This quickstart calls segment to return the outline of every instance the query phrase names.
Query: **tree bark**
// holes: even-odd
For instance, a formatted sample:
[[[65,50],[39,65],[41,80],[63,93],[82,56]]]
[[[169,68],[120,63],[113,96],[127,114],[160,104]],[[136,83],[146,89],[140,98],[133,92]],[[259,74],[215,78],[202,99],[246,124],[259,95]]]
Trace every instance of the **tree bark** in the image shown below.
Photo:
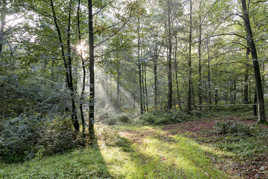
[[[154,58],[153,62],[154,66],[154,106],[155,110],[157,110],[158,102],[158,68],[157,70],[158,66],[158,47],[156,44],[154,52]]]
[[[198,72],[199,76],[198,89],[198,93],[199,105],[199,109],[202,110],[202,82],[202,54],[201,50],[202,44],[202,24],[201,13],[199,16],[199,29],[198,46]],[[200,2],[200,6],[201,8],[201,4]]]
[[[85,138],[85,121],[83,108],[84,98],[85,87],[86,77],[86,70],[85,63],[82,52],[81,52],[80,56],[82,65],[83,75],[82,84],[82,88],[80,96],[80,103],[79,108],[80,106],[80,112],[82,124],[82,133]],[[78,0],[77,15],[77,20],[78,36],[79,44],[81,44],[82,40],[81,34],[80,21],[80,12],[81,0]]]
[[[145,103],[147,113],[149,111],[148,102],[148,96],[147,81],[147,70],[146,61],[144,64],[144,81],[145,95],[145,100],[146,102]]]
[[[89,42],[89,73],[90,77],[89,81],[90,83],[89,110],[89,122],[88,126],[89,136],[91,140],[95,140],[94,123],[95,96],[95,81],[94,60],[94,36],[93,17],[93,7],[92,0],[88,0],[88,18]]]
[[[179,106],[180,110],[182,110],[181,102],[180,98],[181,100],[179,86],[178,73],[178,69],[177,54],[177,50],[178,40],[176,35],[175,39],[176,41],[174,53],[174,58],[175,74],[176,89],[177,97],[177,103]]]
[[[65,72],[67,86],[71,93],[72,114],[72,117],[73,125],[76,131],[79,131],[79,124],[77,118],[76,110],[75,105],[74,94],[72,80],[72,75],[69,73],[71,72],[70,67],[71,69],[70,62],[71,61],[69,58],[69,63],[67,63],[67,61],[65,57],[64,44],[62,37],[61,31],[57,21],[57,17],[54,5],[53,0],[50,0],[50,4],[53,15],[53,17],[54,23],[56,28],[61,49],[61,55],[64,62]],[[70,59],[70,33],[68,33],[67,42],[67,46]],[[70,31],[70,13],[71,9],[69,9],[68,27],[68,31]],[[72,2],[70,0],[70,7],[68,8],[71,8],[71,4]]]
[[[245,0],[241,0],[243,16],[244,23],[245,29],[247,33],[247,41],[250,48],[251,55],[252,55],[255,78],[257,94],[259,114],[258,117],[258,123],[265,123],[266,121],[265,111],[264,98],[262,83],[261,77],[259,64],[258,59],[257,50],[255,44],[251,27],[249,15],[246,2]]]
[[[144,113],[143,98],[142,82],[142,72],[140,54],[141,43],[140,40],[141,42],[140,35],[140,19],[138,16],[138,26],[137,30],[138,36],[138,67],[139,79],[139,83],[140,99],[140,113],[142,114]]]
[[[189,52],[188,69],[189,72],[188,77],[188,101],[187,106],[188,108],[188,112],[191,112],[192,110],[192,61],[191,57],[192,53],[191,54],[192,46],[192,0],[190,0],[190,24],[189,41]]]
[[[117,67],[116,65],[117,73],[117,102],[119,109],[120,107],[120,64],[119,57],[116,58],[118,58],[117,61],[117,65],[116,63]]]
[[[211,71],[210,62],[210,58],[209,43],[209,36],[207,39],[207,49],[208,61],[207,66],[208,64],[208,101],[209,105],[212,105],[212,100],[211,85]],[[211,107],[208,108],[211,109]]]
[[[168,110],[171,110],[172,108],[172,61],[171,57],[172,53],[172,43],[171,26],[171,7],[170,0],[168,0],[168,102],[167,106]]]
[[[244,104],[249,104],[249,65],[248,63],[249,59],[249,55],[250,51],[248,47],[246,50],[246,60],[247,60],[246,64],[246,68],[244,76]]]
[[[71,20],[72,8],[73,0],[70,0],[69,3],[68,21],[67,36],[67,49],[68,55],[67,53],[68,58],[68,62],[69,80],[69,86],[71,94],[72,108],[72,118],[74,125],[75,130],[78,131],[79,131],[79,122],[78,122],[76,106],[75,101],[75,92],[73,84],[72,65],[71,47]]]

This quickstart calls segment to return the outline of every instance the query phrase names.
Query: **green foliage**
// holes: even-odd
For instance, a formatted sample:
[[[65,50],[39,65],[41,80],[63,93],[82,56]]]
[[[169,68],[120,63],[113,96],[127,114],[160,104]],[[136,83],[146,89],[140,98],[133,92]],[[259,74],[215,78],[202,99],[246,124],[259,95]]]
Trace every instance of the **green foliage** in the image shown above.
[[[238,122],[230,121],[220,121],[216,123],[215,128],[216,133],[219,134],[225,135],[228,134],[242,136],[251,136],[255,134],[254,128],[244,124]]]
[[[16,162],[20,162],[34,158],[36,156],[40,158],[45,155],[51,155],[57,153],[61,153],[74,148],[80,144],[82,139],[76,136],[72,129],[72,124],[70,119],[56,117],[52,120],[47,119],[43,119],[37,116],[30,116],[22,115],[18,117],[4,121],[2,127],[0,137],[0,156],[3,161],[10,163]]]
[[[127,114],[121,113],[123,114],[118,114],[110,116],[109,116],[105,114],[100,117],[101,118],[101,122],[109,125],[114,125],[122,123],[130,123],[132,122],[128,116]]]
[[[153,112],[147,113],[141,116],[140,120],[145,124],[152,124],[157,125],[170,124],[179,123],[183,121],[188,120],[192,118],[193,117],[185,113],[177,111],[173,112],[167,112],[155,111]]]
[[[57,153],[62,153],[68,150],[75,148],[80,142],[81,137],[76,139],[76,135],[72,129],[72,124],[70,119],[69,118],[65,118],[57,117],[51,121],[47,121],[46,129],[44,131],[42,136],[39,141],[39,145],[42,146],[41,150],[43,150],[44,155],[51,155]]]
[[[37,150],[36,145],[38,141],[42,135],[40,131],[41,128],[43,123],[42,119],[36,116],[30,116],[20,115],[22,116],[5,121],[4,122],[0,136],[0,155],[4,161],[9,162],[17,162],[22,161],[33,158],[36,151]]]
[[[242,159],[249,158],[256,156],[256,155],[266,153],[268,150],[268,146],[266,145],[265,144],[268,138],[268,131],[267,129],[256,126],[250,126],[240,123],[231,121],[223,122],[221,121],[216,123],[215,129],[216,133],[221,134],[222,136],[221,140],[219,140],[216,144],[216,145],[219,149],[235,153],[236,154],[238,158]]]

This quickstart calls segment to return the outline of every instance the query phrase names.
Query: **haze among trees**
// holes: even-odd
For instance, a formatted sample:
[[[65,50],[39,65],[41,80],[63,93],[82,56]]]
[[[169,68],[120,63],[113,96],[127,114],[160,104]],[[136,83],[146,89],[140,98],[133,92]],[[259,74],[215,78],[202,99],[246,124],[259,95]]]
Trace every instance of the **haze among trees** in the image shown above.
[[[0,178],[165,178],[268,178],[268,132],[266,115],[268,90],[267,86],[268,28],[268,0],[262,0],[30,0],[0,0]]]

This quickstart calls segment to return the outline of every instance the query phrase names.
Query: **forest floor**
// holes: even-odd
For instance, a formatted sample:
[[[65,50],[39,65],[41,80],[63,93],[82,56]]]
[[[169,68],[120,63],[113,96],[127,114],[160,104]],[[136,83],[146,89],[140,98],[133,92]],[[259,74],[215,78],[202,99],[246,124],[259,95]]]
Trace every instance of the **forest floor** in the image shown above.
[[[166,178],[204,179],[209,178],[215,179],[234,178],[247,178],[251,179],[258,178],[264,179],[268,178],[268,130],[267,126],[262,126],[258,128],[262,131],[260,135],[256,136],[254,135],[245,137],[229,135],[216,135],[213,129],[218,121],[238,121],[246,125],[252,125],[256,122],[252,120],[244,120],[234,117],[223,117],[225,118],[207,119],[203,119],[161,126],[122,125],[108,126],[98,124],[96,127],[98,142],[94,147],[83,148],[57,155],[48,157],[39,158],[19,164],[5,164],[0,162],[0,178],[74,178],[136,178],[140,179],[145,178],[151,179]]]

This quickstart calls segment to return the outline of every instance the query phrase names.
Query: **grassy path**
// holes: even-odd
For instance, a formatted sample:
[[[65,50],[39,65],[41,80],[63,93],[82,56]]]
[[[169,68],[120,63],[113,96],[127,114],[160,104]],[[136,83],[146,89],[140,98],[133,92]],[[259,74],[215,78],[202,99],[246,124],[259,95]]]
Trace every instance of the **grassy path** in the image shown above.
[[[37,159],[20,164],[0,164],[0,178],[16,179],[41,178],[71,178],[75,179],[98,178],[128,178],[141,179],[146,178],[151,179],[170,178],[203,179],[209,178],[218,179],[230,178],[223,172],[217,169],[213,163],[208,157],[207,153],[218,153],[214,149],[209,147],[200,145],[193,140],[182,135],[172,135],[165,131],[157,127],[145,127],[115,126],[112,130],[110,126],[103,127],[97,126],[99,130],[98,135],[98,144],[93,148],[78,149],[74,151],[59,155]]]

